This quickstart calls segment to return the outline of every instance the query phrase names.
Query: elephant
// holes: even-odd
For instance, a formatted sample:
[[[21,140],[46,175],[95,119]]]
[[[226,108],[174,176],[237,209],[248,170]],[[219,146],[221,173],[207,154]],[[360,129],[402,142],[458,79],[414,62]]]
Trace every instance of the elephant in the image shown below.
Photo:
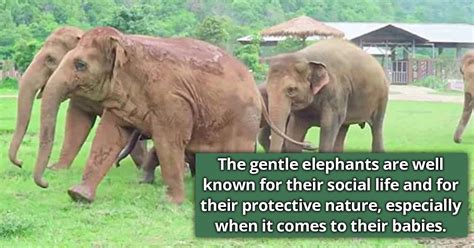
[[[155,179],[155,170],[159,165],[159,159],[154,151],[154,147],[153,146],[145,158],[142,168],[143,172],[143,177],[139,183],[153,183]],[[131,138],[125,147],[120,153],[116,162],[116,167],[120,166],[120,161],[126,157],[132,150],[138,140],[142,138],[148,138],[150,137],[145,137],[137,131],[134,131]],[[259,143],[263,148],[265,152],[268,152],[270,143],[270,134],[271,128],[264,120],[261,124],[261,129],[259,133],[258,138]],[[258,89],[263,99],[265,105],[268,105],[268,100],[266,90],[266,84],[264,83],[258,85]],[[193,177],[195,176],[195,171],[194,160],[193,156],[187,156],[186,161],[189,165],[190,172]]]
[[[153,183],[155,178],[155,170],[159,165],[159,159],[154,151],[154,147],[153,146],[145,158],[142,168],[143,172],[143,177],[140,183]],[[127,157],[132,150],[138,140],[143,139],[149,139],[149,137],[146,137],[136,130],[132,134],[130,139],[126,146],[119,154],[116,162],[116,166],[119,167],[120,165],[120,161]],[[265,152],[267,152],[269,148],[270,140],[270,133],[271,127],[266,123],[262,121],[261,126],[262,126],[260,131],[258,137],[259,144],[263,147]],[[258,89],[262,97],[266,106],[268,103],[266,89],[266,84],[264,83],[258,85]],[[186,161],[189,165],[190,172],[193,177],[195,176],[195,172],[194,159],[191,155],[186,158]]]
[[[82,97],[101,104],[105,109],[95,135],[81,183],[70,188],[67,193],[73,200],[90,203],[94,201],[98,185],[105,176],[135,128],[144,135],[152,138],[160,164],[162,179],[167,188],[168,199],[173,203],[182,203],[185,198],[183,176],[185,156],[200,152],[253,152],[255,138],[259,129],[262,113],[262,100],[252,76],[245,66],[222,49],[202,41],[186,38],[174,38],[150,39],[127,36],[112,27],[97,27],[85,33],[75,48],[68,53],[50,78],[43,92],[40,128],[40,145],[35,167],[34,180],[37,185],[44,188],[49,186],[43,175],[51,150],[54,139],[55,127],[59,105],[67,97]],[[283,132],[272,129],[276,133],[285,137]],[[302,146],[307,144],[289,139]],[[263,117],[268,118],[264,111]]]
[[[347,131],[351,124],[358,124],[363,127],[367,122],[371,127],[372,135],[372,152],[383,152],[383,124],[388,97],[389,84],[383,69],[376,59],[348,41],[340,39],[320,40],[314,44],[293,53],[282,54],[269,58],[269,71],[267,76],[268,112],[271,120],[279,130],[285,131],[288,136],[298,141],[304,139],[308,129],[313,126],[320,126],[319,152],[342,152]],[[291,152],[300,152],[301,148],[285,142],[271,131],[270,152],[286,151]]]
[[[12,163],[20,167],[22,166],[22,161],[17,158],[17,152],[27,130],[32,110],[33,102],[36,94],[40,99],[46,83],[52,74],[59,65],[64,56],[75,47],[83,34],[83,31],[74,27],[63,27],[54,31],[46,40],[44,44],[26,70],[19,83],[20,87],[19,92],[16,128],[9,149],[9,158]],[[77,155],[95,121],[96,118],[102,114],[103,108],[97,103],[81,97],[75,97],[70,100],[66,120],[65,137],[58,162],[54,163],[50,168],[57,169],[62,169],[69,168]],[[145,155],[146,144],[142,142],[130,153],[137,166],[140,166]]]
[[[474,50],[469,50],[463,57],[461,63],[460,72],[463,76],[464,84],[464,103],[463,112],[460,119],[456,130],[454,136],[454,140],[456,143],[460,143],[465,127],[469,121],[473,110],[474,104],[473,98],[474,96]]]

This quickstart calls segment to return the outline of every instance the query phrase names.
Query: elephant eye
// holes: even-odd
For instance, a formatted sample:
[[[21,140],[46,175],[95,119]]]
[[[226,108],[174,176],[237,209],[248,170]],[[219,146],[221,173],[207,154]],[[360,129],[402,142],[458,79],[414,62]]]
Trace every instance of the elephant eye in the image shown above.
[[[80,60],[76,60],[74,63],[74,64],[76,71],[85,71],[87,69],[87,65],[84,61]]]
[[[287,90],[287,94],[290,98],[291,97],[295,96],[297,92],[297,88],[295,87],[288,87]]]

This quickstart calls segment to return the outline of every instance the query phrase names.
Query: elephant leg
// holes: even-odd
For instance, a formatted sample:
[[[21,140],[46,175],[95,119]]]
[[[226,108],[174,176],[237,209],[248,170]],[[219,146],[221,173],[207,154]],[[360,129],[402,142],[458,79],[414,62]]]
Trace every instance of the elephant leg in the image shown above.
[[[260,131],[258,135],[258,140],[259,144],[263,147],[264,151],[267,152],[269,151],[270,143],[270,141],[271,129],[269,125],[265,125]]]
[[[89,203],[93,201],[95,197],[97,187],[115,161],[118,155],[127,142],[131,134],[131,131],[120,126],[116,117],[108,111],[105,111],[97,130],[83,175],[81,183],[68,189],[68,193],[74,201],[88,202]]]
[[[161,168],[161,173],[163,181],[167,187],[167,194],[171,202],[178,204],[183,202],[185,197],[184,190],[184,171],[185,165],[184,163],[185,159],[184,155],[185,149],[184,142],[180,142],[180,145],[176,142],[169,142],[174,139],[168,139],[160,135],[160,139],[153,138],[158,156],[161,162],[160,166]]]
[[[319,152],[333,152],[336,138],[341,126],[345,119],[345,113],[339,113],[331,111],[325,111],[322,115],[320,129],[320,141]],[[329,110],[329,107],[324,108]]]
[[[184,183],[185,155],[185,149],[192,137],[193,123],[193,114],[187,102],[178,100],[174,102],[173,106],[158,113],[159,119],[156,120],[157,123],[153,123],[152,137],[160,163],[162,180],[167,187],[167,196],[172,203],[179,204],[183,202],[185,198]]]
[[[337,135],[334,148],[334,152],[343,152],[344,150],[344,146],[346,135],[348,131],[349,127],[349,125],[345,124],[341,126]]]
[[[141,168],[143,165],[146,157],[148,153],[147,150],[146,140],[139,140],[131,152],[130,155],[135,164],[137,168]]]
[[[156,167],[160,164],[156,151],[156,148],[153,146],[151,150],[147,153],[145,160],[142,166],[143,174],[143,176],[140,182],[141,183],[151,184],[154,182],[155,178],[155,171]]]
[[[378,110],[372,119],[372,123],[370,123],[372,136],[372,152],[384,152],[383,131],[383,125],[385,114],[386,106],[386,102],[382,103],[384,104],[381,104]]]
[[[287,126],[287,135],[292,138],[298,141],[303,141],[305,137],[307,132],[311,125],[309,120],[305,118],[300,118],[292,114],[289,119]],[[284,144],[284,150],[282,151],[289,152],[300,152],[302,151],[302,147],[296,145],[285,141]]]
[[[473,110],[474,104],[473,96],[471,94],[466,92],[465,95],[463,111],[461,118],[459,121],[456,131],[454,135],[454,140],[457,144],[461,142],[462,135],[464,131],[465,127],[469,121],[470,118]]]
[[[57,162],[49,167],[56,170],[69,168],[74,160],[87,137],[96,120],[96,115],[91,114],[85,112],[79,108],[71,101],[69,105],[66,118],[65,131],[65,135],[63,144],[58,162]]]

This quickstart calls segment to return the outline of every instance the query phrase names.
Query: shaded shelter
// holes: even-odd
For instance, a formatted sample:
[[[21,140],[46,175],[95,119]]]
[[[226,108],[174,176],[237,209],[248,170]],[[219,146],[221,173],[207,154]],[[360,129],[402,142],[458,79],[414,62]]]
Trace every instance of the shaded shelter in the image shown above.
[[[262,36],[287,36],[300,38],[303,42],[303,44],[305,43],[307,38],[312,36],[333,37],[344,37],[344,33],[337,29],[307,16],[301,16],[287,21],[265,29],[261,33]]]

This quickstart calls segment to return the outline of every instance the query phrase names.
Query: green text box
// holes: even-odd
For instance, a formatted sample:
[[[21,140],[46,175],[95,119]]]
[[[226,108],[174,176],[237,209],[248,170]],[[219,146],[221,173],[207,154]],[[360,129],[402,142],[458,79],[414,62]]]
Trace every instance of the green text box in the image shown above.
[[[316,236],[339,237],[463,237],[467,235],[468,227],[468,182],[467,155],[459,153],[366,153],[320,154],[303,153],[291,154],[262,154],[248,153],[226,154],[201,153],[196,155],[195,218],[195,232],[198,237],[302,237]],[[384,209],[387,202],[411,201],[416,202],[429,202],[422,205],[426,207],[439,206],[451,207],[448,209],[436,209],[450,211],[457,202],[462,202],[458,214],[454,216],[448,212],[412,212],[404,215],[400,212],[388,212],[383,210],[379,213],[369,212],[325,212],[324,207],[327,201],[338,201],[343,202],[347,200],[361,202],[377,201],[379,208]],[[417,180],[426,182],[431,177],[432,186],[436,185],[436,180],[441,177],[446,181],[460,181],[456,191],[439,192],[433,187],[431,192],[378,192],[374,191],[376,178],[383,178],[386,182],[388,177],[393,181]],[[282,203],[295,201],[296,205],[303,200],[307,202],[320,202],[321,211],[279,212],[250,212],[245,216],[241,216],[242,201],[253,201],[260,202],[269,200]],[[335,160],[336,156],[341,161],[367,160],[378,161],[380,170],[364,171],[334,171],[328,174],[321,170],[302,170],[301,161],[310,161],[314,158],[318,161]],[[443,157],[443,171],[414,171],[411,165],[407,171],[396,170],[392,171],[382,170],[384,161],[393,161],[434,160],[435,157]],[[249,173],[250,161],[277,160],[285,158],[289,161],[293,160],[299,163],[297,170],[283,171],[264,171],[253,175]],[[255,192],[239,191],[203,191],[204,177],[208,182],[223,181],[254,181],[256,188]],[[371,187],[370,191],[358,192],[328,192],[327,181],[338,182],[366,181],[369,177]],[[393,219],[400,223],[410,222],[414,219],[417,223],[442,222],[442,232],[416,231],[423,225],[415,225],[404,231],[392,232]],[[319,192],[286,191],[286,180],[325,182]],[[210,200],[214,202],[231,201],[239,202],[234,211],[223,212],[219,211],[203,212],[201,208],[201,202]],[[220,171],[218,159],[229,157],[236,161],[246,161],[247,167],[242,171]],[[351,230],[350,222],[359,220],[363,222],[373,222],[372,228],[377,228],[377,223],[387,222],[384,232],[364,232],[363,226],[358,230]],[[243,229],[246,222],[248,231],[237,231],[217,232],[215,223],[226,223],[231,219]],[[269,181],[283,181],[279,191],[265,192],[259,191],[259,181],[265,177]],[[343,232],[332,232],[329,225],[330,221],[345,222],[347,229]],[[263,220],[273,222],[273,231],[263,231]],[[327,223],[326,229],[323,233],[322,223]],[[280,231],[276,230],[276,225],[281,226]],[[311,230],[303,232],[293,230]],[[436,230],[441,230],[437,225]],[[257,226],[256,230],[251,228]]]

